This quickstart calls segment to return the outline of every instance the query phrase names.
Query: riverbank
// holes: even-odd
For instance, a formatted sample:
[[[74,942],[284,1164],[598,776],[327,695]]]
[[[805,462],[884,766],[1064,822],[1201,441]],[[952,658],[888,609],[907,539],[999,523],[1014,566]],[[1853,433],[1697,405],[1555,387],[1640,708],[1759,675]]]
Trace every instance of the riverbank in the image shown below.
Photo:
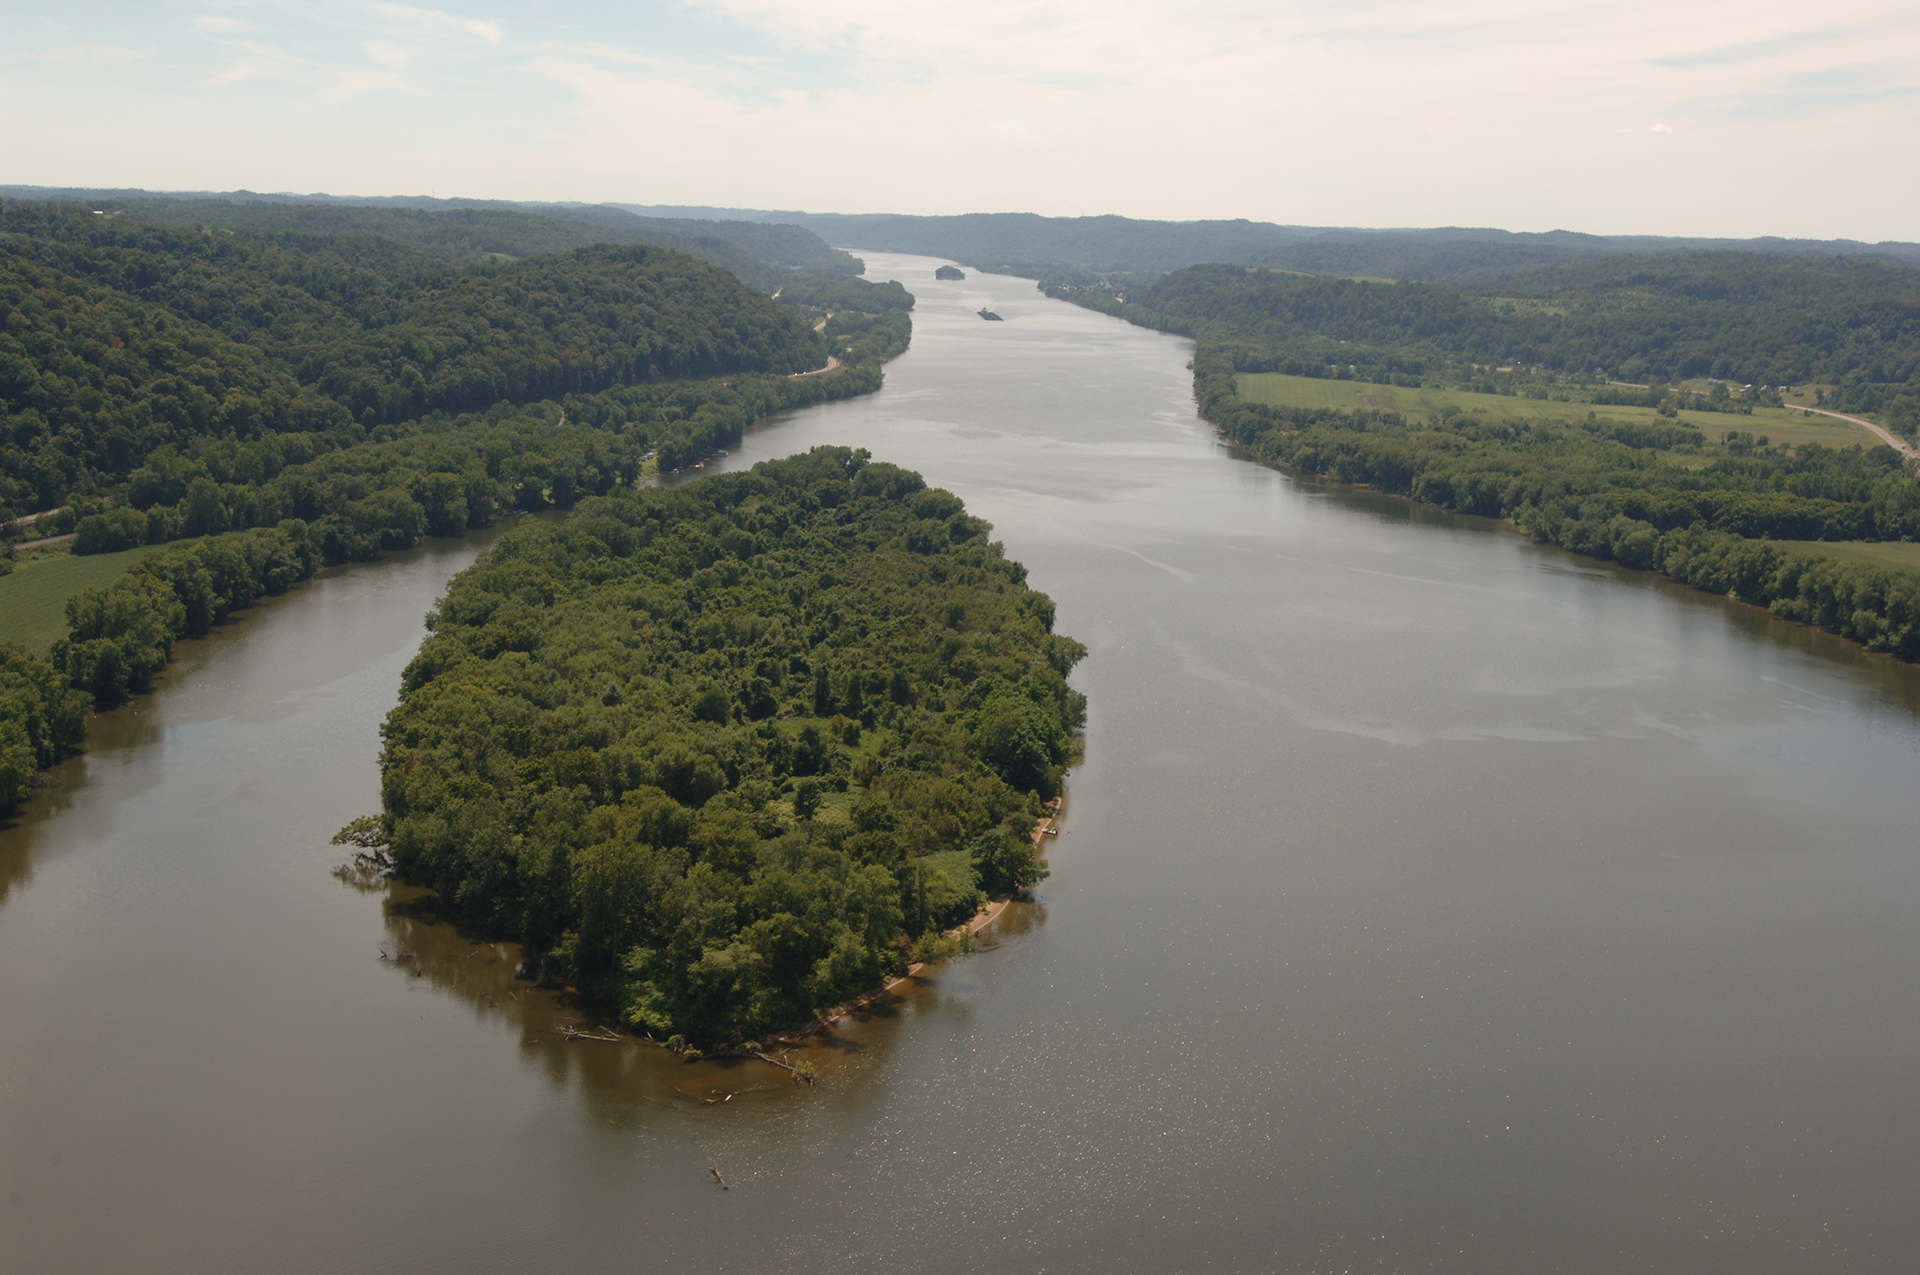
[[[963,945],[952,955],[910,963],[903,973],[886,978],[881,985],[821,1011],[816,1018],[800,1026],[766,1033],[766,1048],[803,1048],[811,1039],[832,1031],[836,1023],[891,1002],[902,987],[917,982],[925,971],[956,956],[970,954],[970,942],[1001,919],[1014,903],[1023,901],[1018,893],[1005,893],[989,901],[966,923],[944,932],[943,938]],[[813,1073],[761,1048],[707,1052],[690,1047],[683,1037],[676,1035],[665,1041],[627,1024],[596,1019],[596,1026],[584,1031],[570,1021],[554,1029],[566,1040],[609,1042],[622,1039],[659,1046],[692,1061],[715,1062],[757,1060],[785,1070],[811,1083]],[[1066,808],[1066,792],[1046,804],[1047,816],[1036,823],[1030,839],[1037,854],[1044,851],[1046,839],[1059,835]],[[541,984],[544,988],[586,1001],[581,989],[566,983]]]
[[[577,500],[636,474],[639,432],[602,427],[619,421],[569,425],[558,403],[542,403],[516,423],[438,429],[360,446],[310,462],[321,470],[351,452],[385,454],[387,481],[412,472],[418,480],[369,494],[348,513],[328,512],[316,521],[285,519],[213,536],[172,540],[84,557],[71,554],[72,534],[25,542],[28,558],[0,580],[0,598],[13,594],[12,604],[0,605],[0,640],[16,641],[32,655],[45,655],[69,635],[76,640],[59,669],[36,672],[36,685],[70,684],[106,708],[146,691],[169,662],[175,639],[198,635],[254,601],[310,577],[320,565],[370,561],[431,538],[459,539],[481,526],[516,516],[515,504],[540,510],[573,507]],[[793,407],[873,392],[883,382],[883,363],[908,347],[912,324],[903,316],[888,324],[866,324],[824,374],[809,380],[756,377],[765,393],[743,395],[733,380],[685,384],[704,393],[702,437],[710,444],[736,441],[745,428]],[[579,445],[571,473],[553,471],[516,485],[468,468],[457,448],[502,442],[503,430],[522,451],[534,442],[551,451],[560,432]],[[67,621],[68,604],[91,588],[106,594],[72,634]],[[466,489],[425,481],[450,455],[460,462]],[[35,744],[37,767],[41,770],[68,755],[65,749]],[[456,437],[456,447],[424,462],[413,450]],[[537,416],[548,406],[558,410],[559,425],[543,427]],[[9,702],[7,726],[34,715]],[[431,512],[413,496],[416,492],[436,507]],[[665,444],[648,453],[664,461]],[[625,460],[611,453],[625,446]]]
[[[44,657],[56,640],[67,633],[66,601],[85,588],[105,588],[162,546],[143,546],[107,554],[76,556],[65,550],[42,550],[16,560],[13,572],[0,577],[0,641],[17,643],[34,655]]]
[[[770,1039],[789,1044],[798,1044],[806,1038],[831,1030],[835,1022],[885,1002],[897,989],[916,980],[925,969],[952,957],[943,957],[936,961],[914,962],[904,972],[885,981],[881,986],[825,1010],[819,1017],[802,1027],[772,1034]],[[1009,892],[993,900],[967,923],[946,932],[945,937],[956,942],[976,937],[1001,917],[1019,896]],[[1065,812],[1066,797],[1064,786],[1062,795],[1047,803],[1049,816],[1037,823],[1031,838],[1036,852],[1042,851],[1047,837],[1057,835]]]
[[[1905,660],[1920,659],[1920,575],[1833,557],[1781,551],[1780,542],[1920,542],[1920,490],[1906,445],[1870,421],[1822,409],[1754,407],[1772,418],[1740,413],[1691,413],[1662,402],[1677,417],[1597,403],[1579,420],[1568,405],[1548,399],[1435,390],[1409,402],[1394,387],[1374,386],[1355,399],[1357,382],[1286,377],[1329,397],[1269,402],[1241,385],[1273,377],[1277,356],[1252,354],[1221,326],[1174,324],[1137,304],[1110,305],[1056,291],[1049,293],[1128,322],[1195,336],[1191,391],[1201,417],[1260,463],[1413,500],[1439,509],[1510,521],[1538,541],[1738,599]],[[1869,430],[1873,446],[1843,446],[1809,435],[1843,427]]]
[[[1377,495],[1459,517],[1482,519],[1577,555],[1652,574],[1693,589],[1764,609],[1771,615],[1841,637],[1869,651],[1910,663],[1920,659],[1920,570],[1881,561],[1848,546],[1901,545],[1908,542],[1800,541],[1745,537],[1696,525],[1657,533],[1646,525],[1620,516],[1601,524],[1556,522],[1531,506],[1507,517],[1475,514],[1373,483],[1348,481],[1237,439],[1217,424],[1215,430],[1238,456],[1280,471]]]

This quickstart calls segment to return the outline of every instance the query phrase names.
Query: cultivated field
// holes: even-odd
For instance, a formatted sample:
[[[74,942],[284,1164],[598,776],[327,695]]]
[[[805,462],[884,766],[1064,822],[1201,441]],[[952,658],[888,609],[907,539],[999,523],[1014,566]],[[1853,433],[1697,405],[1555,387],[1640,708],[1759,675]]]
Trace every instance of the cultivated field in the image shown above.
[[[1780,546],[1820,556],[1880,567],[1884,569],[1920,572],[1920,543],[1904,542],[1849,542],[1779,541]]]
[[[1591,411],[1616,420],[1654,422],[1661,419],[1652,407],[1603,406],[1438,389],[1392,387],[1357,381],[1342,381],[1274,373],[1242,373],[1237,378],[1239,393],[1246,401],[1277,406],[1392,411],[1414,418],[1436,415],[1449,406],[1491,418],[1524,421],[1581,420]],[[1767,435],[1774,443],[1798,444],[1813,442],[1836,448],[1860,444],[1879,445],[1879,440],[1859,426],[1789,408],[1757,408],[1749,415],[1682,411],[1680,419],[1702,430],[1709,441],[1718,441],[1727,431],[1738,430]]]
[[[0,579],[0,640],[16,643],[41,656],[66,632],[65,605],[67,598],[87,587],[104,587],[159,546],[147,546],[115,553],[75,557],[62,545],[40,550],[16,563],[14,572]]]

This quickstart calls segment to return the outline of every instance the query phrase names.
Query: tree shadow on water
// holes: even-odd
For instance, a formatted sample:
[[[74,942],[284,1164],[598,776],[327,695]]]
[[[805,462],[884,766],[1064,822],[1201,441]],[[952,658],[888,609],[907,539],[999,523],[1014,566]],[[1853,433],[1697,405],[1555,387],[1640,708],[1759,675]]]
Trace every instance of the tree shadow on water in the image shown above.
[[[502,1036],[516,1037],[520,1058],[552,1087],[576,1093],[596,1122],[613,1127],[641,1126],[665,1118],[713,1119],[748,1106],[814,1101],[822,1089],[858,1084],[924,1012],[969,1015],[976,978],[968,978],[964,992],[950,986],[953,973],[1042,922],[1045,909],[1030,901],[1011,908],[994,923],[976,956],[938,963],[914,979],[805,1037],[775,1033],[762,1042],[765,1051],[799,1072],[750,1057],[687,1058],[621,1025],[609,1007],[589,1002],[568,988],[539,985],[525,975],[521,945],[489,936],[453,914],[433,892],[393,881],[378,858],[357,856],[334,866],[331,874],[347,888],[381,900],[384,936],[371,956],[401,977],[465,1004],[475,1022]]]
[[[518,943],[497,939],[458,917],[433,892],[393,881],[379,860],[360,856],[333,867],[332,875],[350,890],[382,898],[384,936],[372,956],[399,976],[464,1003],[477,1023],[502,1036],[517,1038],[520,1058],[550,1086],[578,1094],[596,1122],[616,1127],[639,1125],[675,1112],[690,1116],[751,1101],[802,1101],[809,1086],[796,1082],[795,1073],[753,1058],[687,1058],[670,1051],[663,1043],[625,1029],[609,1007],[591,1003],[567,987],[542,986],[524,974],[525,952]],[[796,1056],[813,1052],[810,1046],[784,1052]]]

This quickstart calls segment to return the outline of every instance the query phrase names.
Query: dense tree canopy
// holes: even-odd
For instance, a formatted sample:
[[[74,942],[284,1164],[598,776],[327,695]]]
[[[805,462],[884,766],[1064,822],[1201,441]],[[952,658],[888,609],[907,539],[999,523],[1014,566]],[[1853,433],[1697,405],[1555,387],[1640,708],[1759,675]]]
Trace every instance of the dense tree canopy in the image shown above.
[[[1596,372],[1630,381],[1711,377],[1758,385],[1835,383],[1841,405],[1864,411],[1885,410],[1899,395],[1920,396],[1920,269],[1867,258],[1786,257],[1744,253],[1675,253],[1656,256],[1596,256],[1568,264],[1476,276],[1450,284],[1401,283],[1320,277],[1228,266],[1197,266],[1143,283],[1060,276],[1048,281],[1054,293],[1191,335],[1256,344],[1318,368],[1333,364],[1391,374],[1433,375],[1460,363],[1511,363],[1570,373]]]
[[[68,604],[69,634],[44,662],[8,650],[0,683],[0,812],[17,802],[34,767],[52,764],[78,744],[76,702],[110,706],[149,688],[177,641],[326,564],[370,559],[429,535],[459,535],[510,511],[561,510],[693,463],[772,412],[876,389],[884,362],[906,349],[912,325],[904,312],[835,314],[821,326],[701,261],[657,248],[592,247],[528,261],[464,266],[379,237],[187,230],[41,205],[0,205],[0,519],[63,505],[51,528],[76,531],[72,551],[86,555],[202,537],[150,557],[109,589],[85,591]],[[45,524],[7,526],[7,541],[43,533]],[[801,374],[824,364],[830,348],[842,366],[819,375]]]
[[[1084,702],[1064,681],[1084,648],[1051,632],[1053,608],[953,496],[858,451],[825,449],[673,489],[586,501],[565,524],[523,523],[451,585],[384,730],[384,821],[396,867],[478,922],[522,938],[550,972],[619,1003],[633,1024],[731,1040],[808,1018],[816,1008],[868,987],[909,957],[915,941],[970,916],[981,896],[1029,884],[1038,872],[1028,834],[1042,799],[1057,792]]]
[[[460,265],[382,239],[257,232],[203,232],[94,216],[80,209],[18,204],[0,207],[0,508],[29,513],[75,498],[147,511],[154,503],[177,505],[197,476],[227,486],[260,486],[284,469],[387,433],[512,405],[594,398],[575,413],[610,427],[649,426],[637,439],[688,456],[728,432],[679,427],[702,413],[774,410],[821,396],[870,389],[877,370],[823,378],[825,386],[787,376],[823,364],[827,341],[806,320],[704,263],[660,249],[596,247],[515,263]],[[889,331],[873,349],[904,347],[905,331]],[[691,401],[682,384],[707,377]]]
[[[1609,255],[1709,251],[1826,256],[1863,255],[1920,263],[1920,243],[1865,244],[1851,241],[1725,240],[1638,236],[1597,236],[1570,232],[1516,233],[1487,228],[1365,230],[1275,224],[1243,220],[1151,221],[1114,216],[1046,217],[1028,213],[980,213],[946,216],[816,213],[783,215],[834,242],[948,258],[983,269],[1038,278],[1065,268],[1150,276],[1200,263],[1256,265],[1327,274],[1428,278]]]
[[[912,310],[916,299],[896,279],[882,283],[809,271],[796,271],[784,280],[776,299],[788,305],[826,310],[846,310],[870,313]]]
[[[12,643],[0,643],[0,816],[11,814],[30,792],[35,771],[55,764],[77,748],[84,735],[84,719],[89,700],[83,692],[70,686],[68,679],[48,661],[37,659]]]
[[[736,221],[699,221],[642,217],[612,206],[515,206],[488,203],[444,204],[426,208],[250,199],[173,199],[141,197],[108,199],[92,206],[153,222],[183,223],[198,227],[300,232],[305,234],[371,236],[454,257],[525,257],[550,254],[598,244],[640,245],[670,249],[726,269],[753,288],[771,293],[789,271],[799,268],[855,276],[863,271],[863,263],[799,226]]]

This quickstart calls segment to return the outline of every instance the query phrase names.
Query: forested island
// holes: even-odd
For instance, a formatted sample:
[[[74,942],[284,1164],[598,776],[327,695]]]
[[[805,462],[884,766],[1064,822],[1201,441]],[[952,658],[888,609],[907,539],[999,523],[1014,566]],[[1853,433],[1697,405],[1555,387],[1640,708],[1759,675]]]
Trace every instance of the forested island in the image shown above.
[[[1051,295],[1196,340],[1193,384],[1202,415],[1261,460],[1519,524],[1537,539],[1737,597],[1907,659],[1920,658],[1920,573],[1822,552],[1819,544],[1920,540],[1920,486],[1903,454],[1857,433],[1806,437],[1812,418],[1794,404],[1866,413],[1909,439],[1920,425],[1920,270],[1892,260],[1676,252],[1655,257],[1603,256],[1442,284],[1328,278],[1233,266],[1197,266],[1148,279],[1059,271],[1040,284]]]
[[[1021,888],[1043,876],[1029,833],[1070,760],[1085,701],[1065,680],[1085,648],[1052,630],[1054,608],[955,497],[861,451],[827,448],[671,489],[622,490],[582,502],[565,523],[523,522],[452,582],[383,731],[383,812],[348,835],[387,850],[400,877],[432,888],[459,917],[525,943],[531,966],[612,1005],[637,1029],[728,1046],[805,1019],[942,947],[941,929],[966,921],[986,896]]]
[[[369,560],[428,536],[457,536],[510,512],[561,509],[699,460],[769,413],[877,388],[883,363],[906,348],[912,327],[891,286],[843,278],[888,300],[866,312],[780,303],[720,267],[668,248],[599,244],[508,262],[461,259],[377,234],[191,226],[69,205],[0,202],[0,524],[0,575],[11,568],[12,540],[73,530],[72,552],[85,555],[178,541],[105,589],[86,590],[68,602],[69,636],[42,657],[9,649],[0,692],[0,814],[14,808],[33,776],[78,746],[76,704],[109,707],[147,689],[178,641],[330,564]]]
[[[954,265],[942,265],[936,269],[934,276],[936,280],[953,281],[960,281],[966,278],[966,274]]]

